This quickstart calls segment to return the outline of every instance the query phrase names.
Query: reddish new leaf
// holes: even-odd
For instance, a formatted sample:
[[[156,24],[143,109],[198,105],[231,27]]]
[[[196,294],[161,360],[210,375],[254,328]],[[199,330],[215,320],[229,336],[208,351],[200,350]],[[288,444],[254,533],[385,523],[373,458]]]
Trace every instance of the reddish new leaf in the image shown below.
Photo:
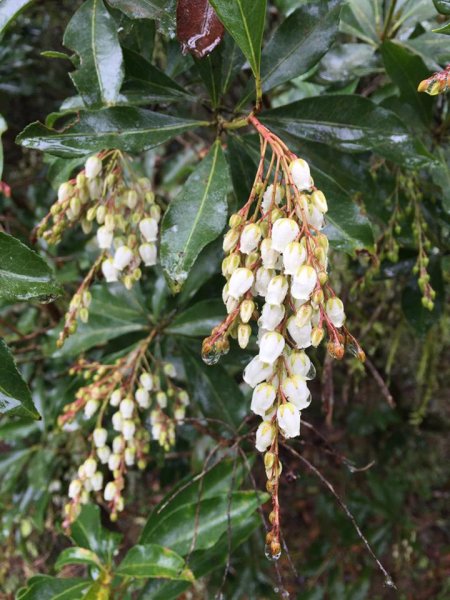
[[[190,53],[197,58],[202,58],[211,53],[214,49],[222,40],[224,33],[224,28],[208,0],[178,0],[177,7],[177,36],[181,44],[183,54]]]

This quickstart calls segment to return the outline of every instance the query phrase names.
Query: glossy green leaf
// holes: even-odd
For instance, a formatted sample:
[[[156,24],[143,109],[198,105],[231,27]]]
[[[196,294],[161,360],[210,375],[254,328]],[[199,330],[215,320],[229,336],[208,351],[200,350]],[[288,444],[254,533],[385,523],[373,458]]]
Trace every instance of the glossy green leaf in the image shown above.
[[[124,74],[122,51],[119,42],[115,21],[106,8],[102,0],[86,0],[75,13],[67,26],[62,43],[80,57],[80,65],[78,69],[70,74],[77,89],[87,106],[112,105],[117,101]]]
[[[433,3],[437,11],[441,13],[442,14],[450,15],[450,0],[433,0]]]
[[[0,114],[0,182],[2,178],[3,168],[3,148],[2,144],[1,139],[2,134],[6,131],[7,127],[6,121],[4,119]]]
[[[208,366],[204,364],[200,357],[190,349],[183,349],[183,357],[186,373],[189,373],[188,385],[192,401],[196,403],[204,416],[222,421],[230,426],[232,431],[239,426],[247,411],[245,399],[238,385],[221,365]],[[229,427],[221,426],[222,435],[229,437],[231,433]]]
[[[176,316],[169,326],[165,329],[166,333],[194,337],[200,337],[209,335],[210,331],[226,316],[225,308],[222,300],[204,300],[187,308],[187,309]]]
[[[121,535],[108,531],[101,526],[100,515],[100,508],[96,505],[88,505],[82,505],[80,514],[71,526],[71,537],[78,546],[89,550],[96,554],[103,562],[109,562],[117,548]]]
[[[229,0],[211,0],[211,3],[225,27],[234,39],[248,60],[255,76],[259,77],[261,57],[261,46],[265,20],[266,4],[266,0]]]
[[[229,163],[232,182],[239,207],[243,205],[251,192],[259,160],[259,147],[254,147],[245,143],[245,139],[241,136],[229,136],[227,152],[227,159]]]
[[[0,0],[0,36],[9,25],[9,24],[13,22],[26,7],[31,4],[32,0]]]
[[[383,12],[380,0],[347,0],[342,10],[340,28],[343,32],[356,37],[372,45],[376,45],[379,40],[379,34],[383,28]]]
[[[106,284],[102,286],[97,286],[92,289],[92,300],[89,310],[89,319],[87,323],[80,323],[76,332],[67,339],[62,348],[54,351],[54,344],[58,336],[61,326],[52,332],[51,337],[50,349],[54,357],[70,357],[75,356],[95,346],[101,346],[122,335],[137,332],[144,332],[148,330],[149,326],[147,311],[137,291],[130,292],[120,285],[112,286]]]
[[[223,258],[222,240],[219,238],[203,249],[196,260],[180,293],[177,297],[177,303],[180,307],[190,300],[208,280],[220,272],[220,265]]]
[[[118,575],[139,578],[162,578],[176,580],[193,581],[194,578],[192,572],[188,569],[184,560],[181,556],[172,550],[157,544],[147,544],[143,545],[136,545],[130,549],[116,570]]]
[[[227,166],[219,139],[211,147],[209,154],[199,164],[186,182],[180,194],[171,202],[162,222],[161,233],[161,262],[175,290],[179,290],[186,279],[190,270],[201,250],[209,243],[218,237],[225,227],[227,216],[227,194],[229,187],[229,176]]]
[[[61,291],[54,278],[51,269],[41,257],[18,240],[4,232],[0,232],[0,301],[9,302],[14,302],[34,299],[43,302],[52,302]]]
[[[393,113],[376,105],[368,99],[355,95],[324,95],[319,97],[307,98],[267,112],[261,115],[261,121],[282,135],[288,134],[299,140],[303,139],[323,143],[345,152],[358,152],[371,151],[395,162],[411,168],[421,166],[430,162],[430,157],[422,145],[412,137],[401,120]]]
[[[32,578],[29,582],[27,587],[18,591],[17,600],[81,600],[83,597],[83,593],[90,586],[91,581],[78,578],[64,578],[59,579],[47,576],[40,575]]]
[[[154,19],[158,21],[158,27],[160,31],[166,35],[171,36],[175,33],[175,24],[176,0],[107,0],[109,5],[121,11],[131,19]]]
[[[113,107],[97,110],[83,111],[70,127],[66,127],[60,131],[46,126],[38,122],[32,123],[17,137],[17,142],[26,147],[43,151],[59,156],[71,157],[82,156],[105,149],[113,148],[132,153],[137,153],[156,146],[191,129],[208,124],[203,121],[195,121],[171,116],[133,107]]]
[[[450,45],[446,36],[429,31],[419,36],[402,41],[402,44],[413,53],[419,56],[431,71],[437,71],[450,62]]]
[[[2,338],[0,338],[0,414],[8,413],[10,415],[16,415],[22,417],[31,417],[34,419],[39,419],[39,414],[34,406],[30,391],[27,385],[18,371],[12,355],[7,346]]]
[[[265,46],[262,54],[261,67],[261,75],[263,90],[267,91],[308,71],[318,62],[331,46],[337,34],[342,0],[314,0],[295,10],[280,26],[275,32],[271,39]]]
[[[410,53],[403,45],[395,41],[387,41],[382,44],[381,48],[381,52],[387,73],[391,79],[398,87],[400,91],[400,97],[402,101],[408,103],[414,110],[424,124],[428,126],[430,123],[432,115],[433,99],[427,94],[419,93],[417,90],[418,83],[429,76],[429,72],[427,68],[419,57]]]
[[[439,28],[438,28],[431,30],[435,33],[441,34],[450,35],[450,22]]]
[[[229,519],[244,519],[249,518],[261,503],[267,500],[267,494],[249,491],[245,492],[236,492],[206,499],[182,506],[177,510],[165,516],[161,516],[156,526],[145,538],[145,542],[156,542],[162,544],[183,555],[189,552],[194,534],[196,538],[195,549],[199,550],[212,547],[226,530]]]
[[[55,569],[60,570],[65,566],[71,564],[90,564],[98,567],[101,566],[101,562],[98,556],[90,550],[80,547],[70,547],[62,551],[55,563]]]

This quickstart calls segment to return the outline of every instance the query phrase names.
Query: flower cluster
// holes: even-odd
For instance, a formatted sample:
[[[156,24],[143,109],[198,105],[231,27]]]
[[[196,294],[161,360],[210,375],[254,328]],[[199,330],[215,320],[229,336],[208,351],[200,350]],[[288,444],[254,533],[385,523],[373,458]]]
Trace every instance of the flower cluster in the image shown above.
[[[264,460],[268,480],[267,488],[273,497],[273,510],[270,516],[272,527],[267,540],[271,555],[276,557],[280,554],[278,500],[278,485],[281,468],[278,452],[279,433],[286,439],[299,436],[301,411],[309,406],[311,398],[307,383],[316,373],[304,349],[318,346],[324,338],[328,338],[328,350],[335,358],[342,359],[346,345],[350,345],[363,360],[363,352],[344,325],[346,319],[342,301],[335,294],[328,281],[328,239],[322,231],[328,206],[325,195],[315,187],[306,161],[293,155],[281,141],[263,126],[254,116],[251,121],[261,135],[261,160],[249,199],[239,212],[231,216],[223,247],[226,254],[222,264],[222,271],[227,280],[222,294],[228,315],[203,343],[203,355],[206,362],[215,362],[229,347],[228,336],[236,338],[242,349],[248,345],[252,331],[252,320],[258,325],[257,341],[260,351],[244,369],[244,381],[254,389],[250,409],[263,419],[256,432],[256,448],[265,453]],[[268,161],[266,155],[269,148],[271,152]]]
[[[107,283],[121,281],[128,290],[141,278],[141,265],[152,266],[157,263],[157,242],[161,210],[155,199],[149,179],[142,177],[137,177],[128,158],[118,150],[88,157],[84,168],[75,178],[60,185],[57,202],[53,204],[49,213],[37,227],[37,234],[51,244],[60,242],[63,232],[79,222],[85,234],[96,233],[96,243],[101,253],[72,299],[65,320],[65,325],[59,340],[60,346],[68,335],[76,330],[77,318],[86,323],[89,315],[90,294],[86,293],[95,276],[101,271]]]
[[[77,391],[75,401],[65,407],[64,412],[59,419],[59,424],[69,431],[73,428],[73,423],[77,416],[87,420],[94,425],[90,439],[91,449],[89,455],[79,468],[69,487],[69,502],[65,507],[65,527],[69,526],[76,517],[82,504],[88,502],[91,493],[102,492],[114,521],[124,506],[123,492],[125,485],[125,476],[128,469],[136,464],[139,469],[145,469],[149,457],[151,440],[156,441],[166,452],[175,444],[175,426],[184,420],[189,398],[188,393],[174,383],[177,375],[173,363],[156,360],[148,351],[149,339],[145,339],[133,352],[111,365],[104,365],[81,360],[72,368],[71,373],[81,375],[90,382]]]

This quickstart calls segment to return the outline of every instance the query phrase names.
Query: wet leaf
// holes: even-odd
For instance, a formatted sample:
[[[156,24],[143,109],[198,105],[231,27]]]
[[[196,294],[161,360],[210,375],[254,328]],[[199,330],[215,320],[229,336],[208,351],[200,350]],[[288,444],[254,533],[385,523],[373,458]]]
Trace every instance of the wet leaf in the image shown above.
[[[157,20],[159,30],[166,35],[173,35],[175,28],[175,16],[176,0],[107,0],[109,5],[121,11],[131,19],[150,19]]]
[[[169,334],[180,335],[191,337],[200,337],[209,335],[211,329],[217,325],[225,316],[225,308],[222,300],[212,300],[208,299],[197,303],[189,307],[184,311],[177,315],[165,331]]]
[[[441,13],[442,14],[450,15],[450,0],[433,0],[433,3],[437,11]]]
[[[83,593],[91,585],[91,580],[85,580],[78,578],[69,578],[59,579],[43,575],[39,575],[30,579],[27,587],[20,590],[17,595],[17,600],[79,600],[83,597]]]
[[[177,35],[178,39],[181,44],[183,54],[189,53],[200,59],[210,54],[220,43],[224,34],[224,27],[218,18],[216,13],[208,0],[178,0],[177,5]]]
[[[35,299],[44,302],[52,301],[61,293],[61,289],[54,279],[53,272],[44,260],[35,252],[13,237],[0,231],[0,301],[8,303]]]
[[[202,160],[186,182],[180,194],[171,202],[162,222],[161,232],[161,262],[175,290],[179,290],[186,279],[191,268],[200,252],[207,244],[216,239],[225,227],[227,215],[227,194],[229,187],[229,178],[227,166],[221,147],[220,141],[216,140],[207,156]]]
[[[0,3],[0,36],[6,28],[12,23],[27,6],[31,4],[32,0],[2,0]]]
[[[266,4],[266,0],[210,0],[224,26],[234,39],[248,60],[255,77],[259,77],[261,58],[261,45],[265,22]]]
[[[98,556],[90,550],[80,547],[70,547],[62,551],[55,563],[55,570],[61,570],[65,566],[71,564],[89,564],[97,566],[101,566],[101,562]]]
[[[66,127],[60,131],[37,122],[31,124],[17,137],[17,142],[26,147],[35,149],[59,156],[68,157],[83,156],[105,149],[117,149],[132,153],[136,153],[156,146],[186,131],[207,124],[203,121],[195,121],[171,116],[134,107],[112,107],[98,110],[83,111],[70,127]]]
[[[158,544],[145,544],[135,546],[130,549],[115,571],[118,575],[136,578],[161,578],[175,580],[193,581],[194,578],[192,572],[188,569],[184,560],[181,556],[172,550]]]
[[[261,115],[261,121],[273,128],[276,132],[282,135],[288,134],[299,140],[303,139],[323,143],[345,152],[358,152],[371,151],[404,166],[413,167],[422,166],[430,162],[430,156],[421,143],[412,137],[401,120],[392,112],[376,105],[368,99],[355,95],[324,95],[317,97],[304,99],[276,109],[271,110]]]
[[[435,33],[441,34],[450,35],[450,22],[439,28],[438,28],[431,30]]]
[[[70,75],[77,89],[88,107],[103,105],[113,105],[117,101],[124,74],[122,51],[119,42],[115,21],[106,8],[102,0],[86,0],[75,13],[67,26],[62,43],[72,51],[77,53],[80,59],[80,67]]]
[[[96,505],[88,504],[82,506],[80,514],[71,526],[71,537],[77,545],[94,553],[104,562],[109,562],[117,548],[122,535],[109,531],[102,527],[100,519],[100,508]]]
[[[6,414],[24,417],[39,418],[39,414],[34,406],[29,388],[23,379],[17,368],[12,355],[4,340],[0,337],[0,414]]]

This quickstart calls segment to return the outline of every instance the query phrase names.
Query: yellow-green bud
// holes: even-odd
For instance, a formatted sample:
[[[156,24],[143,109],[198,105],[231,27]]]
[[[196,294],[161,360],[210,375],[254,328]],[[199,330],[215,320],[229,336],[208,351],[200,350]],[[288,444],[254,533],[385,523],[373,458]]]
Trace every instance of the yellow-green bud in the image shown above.
[[[242,216],[237,213],[234,214],[229,217],[229,227],[233,229],[234,228],[238,227],[242,222]]]
[[[255,309],[255,304],[253,300],[245,300],[241,303],[240,310],[240,318],[243,324],[244,323],[248,323],[250,320],[252,316]]]
[[[238,341],[239,345],[243,350],[247,347],[250,337],[251,333],[251,329],[250,325],[241,323],[238,327]]]
[[[312,331],[311,338],[311,342],[314,347],[317,347],[321,342],[324,336],[324,332],[323,328],[318,327],[314,327]]]

